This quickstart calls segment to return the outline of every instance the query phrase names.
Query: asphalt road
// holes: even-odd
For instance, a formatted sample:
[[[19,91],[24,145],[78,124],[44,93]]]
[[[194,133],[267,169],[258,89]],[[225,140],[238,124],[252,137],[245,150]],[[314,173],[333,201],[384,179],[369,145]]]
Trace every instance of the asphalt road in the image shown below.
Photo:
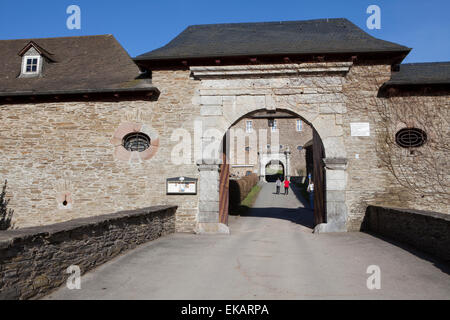
[[[305,208],[292,191],[289,196],[273,194],[276,187],[272,184],[265,184],[249,216],[243,217],[230,217],[231,236],[175,234],[153,241],[119,257],[82,277],[81,290],[69,290],[63,287],[45,298],[47,299],[207,299],[376,299],[450,299],[450,269],[429,257],[365,233],[313,234],[311,229],[312,211]],[[381,271],[381,289],[368,290],[367,284],[367,268],[372,265],[378,266]]]

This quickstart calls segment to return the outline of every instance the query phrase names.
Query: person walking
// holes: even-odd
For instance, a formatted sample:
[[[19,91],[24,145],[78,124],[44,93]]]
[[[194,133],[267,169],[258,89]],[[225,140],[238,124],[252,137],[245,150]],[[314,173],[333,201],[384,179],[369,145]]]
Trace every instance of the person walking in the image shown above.
[[[285,182],[284,180],[285,195],[288,195],[289,194],[289,190],[290,182],[288,178],[286,176]]]
[[[280,177],[278,177],[276,183],[276,194],[280,194],[281,182]]]
[[[309,194],[310,205],[311,209],[314,209],[314,182],[311,180],[308,186],[307,191]]]

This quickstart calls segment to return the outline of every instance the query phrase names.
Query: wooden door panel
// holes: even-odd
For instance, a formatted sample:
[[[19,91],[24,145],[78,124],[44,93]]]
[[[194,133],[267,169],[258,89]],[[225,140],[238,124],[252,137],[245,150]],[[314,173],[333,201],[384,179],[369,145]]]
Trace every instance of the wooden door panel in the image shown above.
[[[220,168],[220,172],[219,195],[219,222],[228,225],[229,198],[229,178],[230,166],[226,162],[226,156],[224,153],[223,158],[223,163]]]
[[[325,199],[326,191],[325,170],[323,161],[325,154],[323,144],[320,137],[315,129],[313,129],[313,170],[314,174],[313,178],[314,184],[314,216],[315,224],[317,225],[322,223],[326,223],[326,214]]]

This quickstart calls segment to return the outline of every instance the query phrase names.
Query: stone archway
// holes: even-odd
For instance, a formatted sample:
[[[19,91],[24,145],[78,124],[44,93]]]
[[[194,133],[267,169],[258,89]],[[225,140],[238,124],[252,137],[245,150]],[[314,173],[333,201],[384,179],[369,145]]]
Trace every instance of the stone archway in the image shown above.
[[[286,169],[286,165],[282,161],[277,158],[275,159],[263,161],[260,162],[261,169],[261,173],[260,177],[261,181],[271,182],[275,182],[278,177],[283,181],[287,175]],[[270,166],[272,165],[279,165],[279,168],[280,166],[282,172],[271,172],[270,170]]]
[[[323,161],[327,183],[324,198],[327,215],[326,222],[316,226],[315,232],[341,232],[347,230],[347,207],[345,201],[347,156],[344,142],[343,115],[346,111],[345,96],[342,91],[346,75],[352,65],[352,62],[320,63],[277,65],[228,66],[191,67],[192,76],[201,82],[192,102],[202,110],[200,119],[205,131],[211,128],[220,131],[223,135],[239,119],[252,112],[259,110],[274,112],[278,109],[288,111],[298,115],[314,128],[321,139],[325,151]],[[198,223],[197,232],[229,232],[228,228],[218,222],[218,212],[219,196],[218,189],[219,167],[222,162],[221,156],[217,155],[214,159],[197,159],[200,173],[199,185],[200,189]],[[202,136],[202,144],[216,144],[219,151],[222,140],[211,141],[210,137]]]

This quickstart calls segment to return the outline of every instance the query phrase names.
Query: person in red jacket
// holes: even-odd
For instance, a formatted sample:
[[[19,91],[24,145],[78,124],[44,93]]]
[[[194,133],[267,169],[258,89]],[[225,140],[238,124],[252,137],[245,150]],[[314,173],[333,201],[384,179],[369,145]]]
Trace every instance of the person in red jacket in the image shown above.
[[[290,182],[286,176],[286,178],[284,182],[285,191],[285,195],[288,195],[289,194],[289,190]]]

